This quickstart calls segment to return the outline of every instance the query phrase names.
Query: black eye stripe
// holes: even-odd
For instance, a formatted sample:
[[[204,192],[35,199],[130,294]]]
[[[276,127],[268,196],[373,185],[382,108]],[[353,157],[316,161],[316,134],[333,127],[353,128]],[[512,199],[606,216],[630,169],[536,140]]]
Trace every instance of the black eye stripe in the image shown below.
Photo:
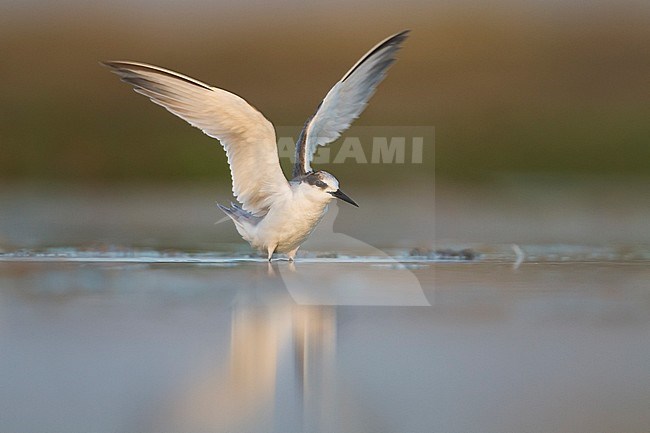
[[[306,175],[299,178],[301,182],[305,182],[313,186],[315,186],[322,189],[326,189],[328,187],[327,183],[319,179],[319,173],[310,173]]]

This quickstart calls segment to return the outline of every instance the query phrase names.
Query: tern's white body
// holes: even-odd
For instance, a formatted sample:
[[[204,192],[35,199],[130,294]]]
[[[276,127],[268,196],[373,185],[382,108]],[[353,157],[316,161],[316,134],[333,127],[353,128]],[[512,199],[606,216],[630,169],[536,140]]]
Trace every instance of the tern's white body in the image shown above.
[[[340,190],[338,179],[324,171],[313,171],[310,164],[318,146],[326,145],[337,139],[361,113],[391,64],[395,61],[394,56],[409,32],[404,31],[382,41],[361,58],[332,88],[306,123],[296,144],[296,160],[291,181],[287,181],[280,167],[274,127],[264,116],[241,97],[186,76],[162,68],[141,63],[118,61],[104,63],[138,92],[220,141],[226,152],[233,182],[233,193],[241,205],[219,206],[234,222],[240,235],[255,248],[267,253],[270,260],[274,252],[286,253],[292,261],[299,246],[306,240],[325,214],[329,201],[336,197],[357,206],[355,202]]]
[[[274,252],[286,253],[290,259],[293,259],[299,247],[309,236],[326,213],[329,201],[340,194],[338,183],[335,177],[323,170],[304,177],[299,177],[289,182],[289,188],[274,197],[273,204],[265,215],[260,217],[253,216],[235,205],[230,208],[220,206],[235,223],[238,233],[255,248],[267,253],[270,258]],[[343,195],[343,199],[348,200],[354,204],[347,196]]]
[[[257,224],[235,222],[239,234],[255,248],[270,254],[274,252],[287,253],[289,257],[293,258],[300,245],[306,240],[326,213],[328,204],[332,197],[314,197],[303,184],[292,184],[291,193],[278,198],[264,218]]]

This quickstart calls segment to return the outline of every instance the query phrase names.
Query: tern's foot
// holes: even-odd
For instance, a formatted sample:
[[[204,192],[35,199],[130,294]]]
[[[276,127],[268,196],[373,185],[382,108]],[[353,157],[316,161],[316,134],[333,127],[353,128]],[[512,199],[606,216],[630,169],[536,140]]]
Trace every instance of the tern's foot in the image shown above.
[[[275,247],[272,247],[267,249],[268,258],[268,262],[270,262],[272,261],[272,257],[275,250]]]
[[[287,253],[288,260],[293,263],[298,250],[298,248],[295,249]]]

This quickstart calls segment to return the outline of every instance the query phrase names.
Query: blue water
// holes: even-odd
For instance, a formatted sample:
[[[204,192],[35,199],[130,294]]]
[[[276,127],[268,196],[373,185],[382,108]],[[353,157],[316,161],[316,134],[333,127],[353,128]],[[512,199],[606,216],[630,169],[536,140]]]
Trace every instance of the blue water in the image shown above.
[[[0,432],[380,432],[589,432],[646,432],[650,421],[650,268],[645,260],[543,260],[516,262],[483,256],[470,261],[380,258],[307,258],[294,264],[281,261],[270,264],[259,258],[187,256],[159,251],[110,253],[71,250],[0,258]]]

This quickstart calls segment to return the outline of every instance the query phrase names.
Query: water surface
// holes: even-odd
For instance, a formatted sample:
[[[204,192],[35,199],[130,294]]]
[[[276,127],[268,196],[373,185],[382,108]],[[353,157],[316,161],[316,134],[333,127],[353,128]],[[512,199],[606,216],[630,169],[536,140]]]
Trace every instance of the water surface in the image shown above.
[[[646,432],[650,419],[646,406],[650,398],[650,269],[647,262],[525,262],[517,266],[497,261],[452,262],[368,260],[364,261],[311,261],[268,264],[261,260],[202,263],[160,263],[112,260],[44,261],[33,258],[0,262],[0,431],[79,432],[245,432],[360,431],[459,432]]]

